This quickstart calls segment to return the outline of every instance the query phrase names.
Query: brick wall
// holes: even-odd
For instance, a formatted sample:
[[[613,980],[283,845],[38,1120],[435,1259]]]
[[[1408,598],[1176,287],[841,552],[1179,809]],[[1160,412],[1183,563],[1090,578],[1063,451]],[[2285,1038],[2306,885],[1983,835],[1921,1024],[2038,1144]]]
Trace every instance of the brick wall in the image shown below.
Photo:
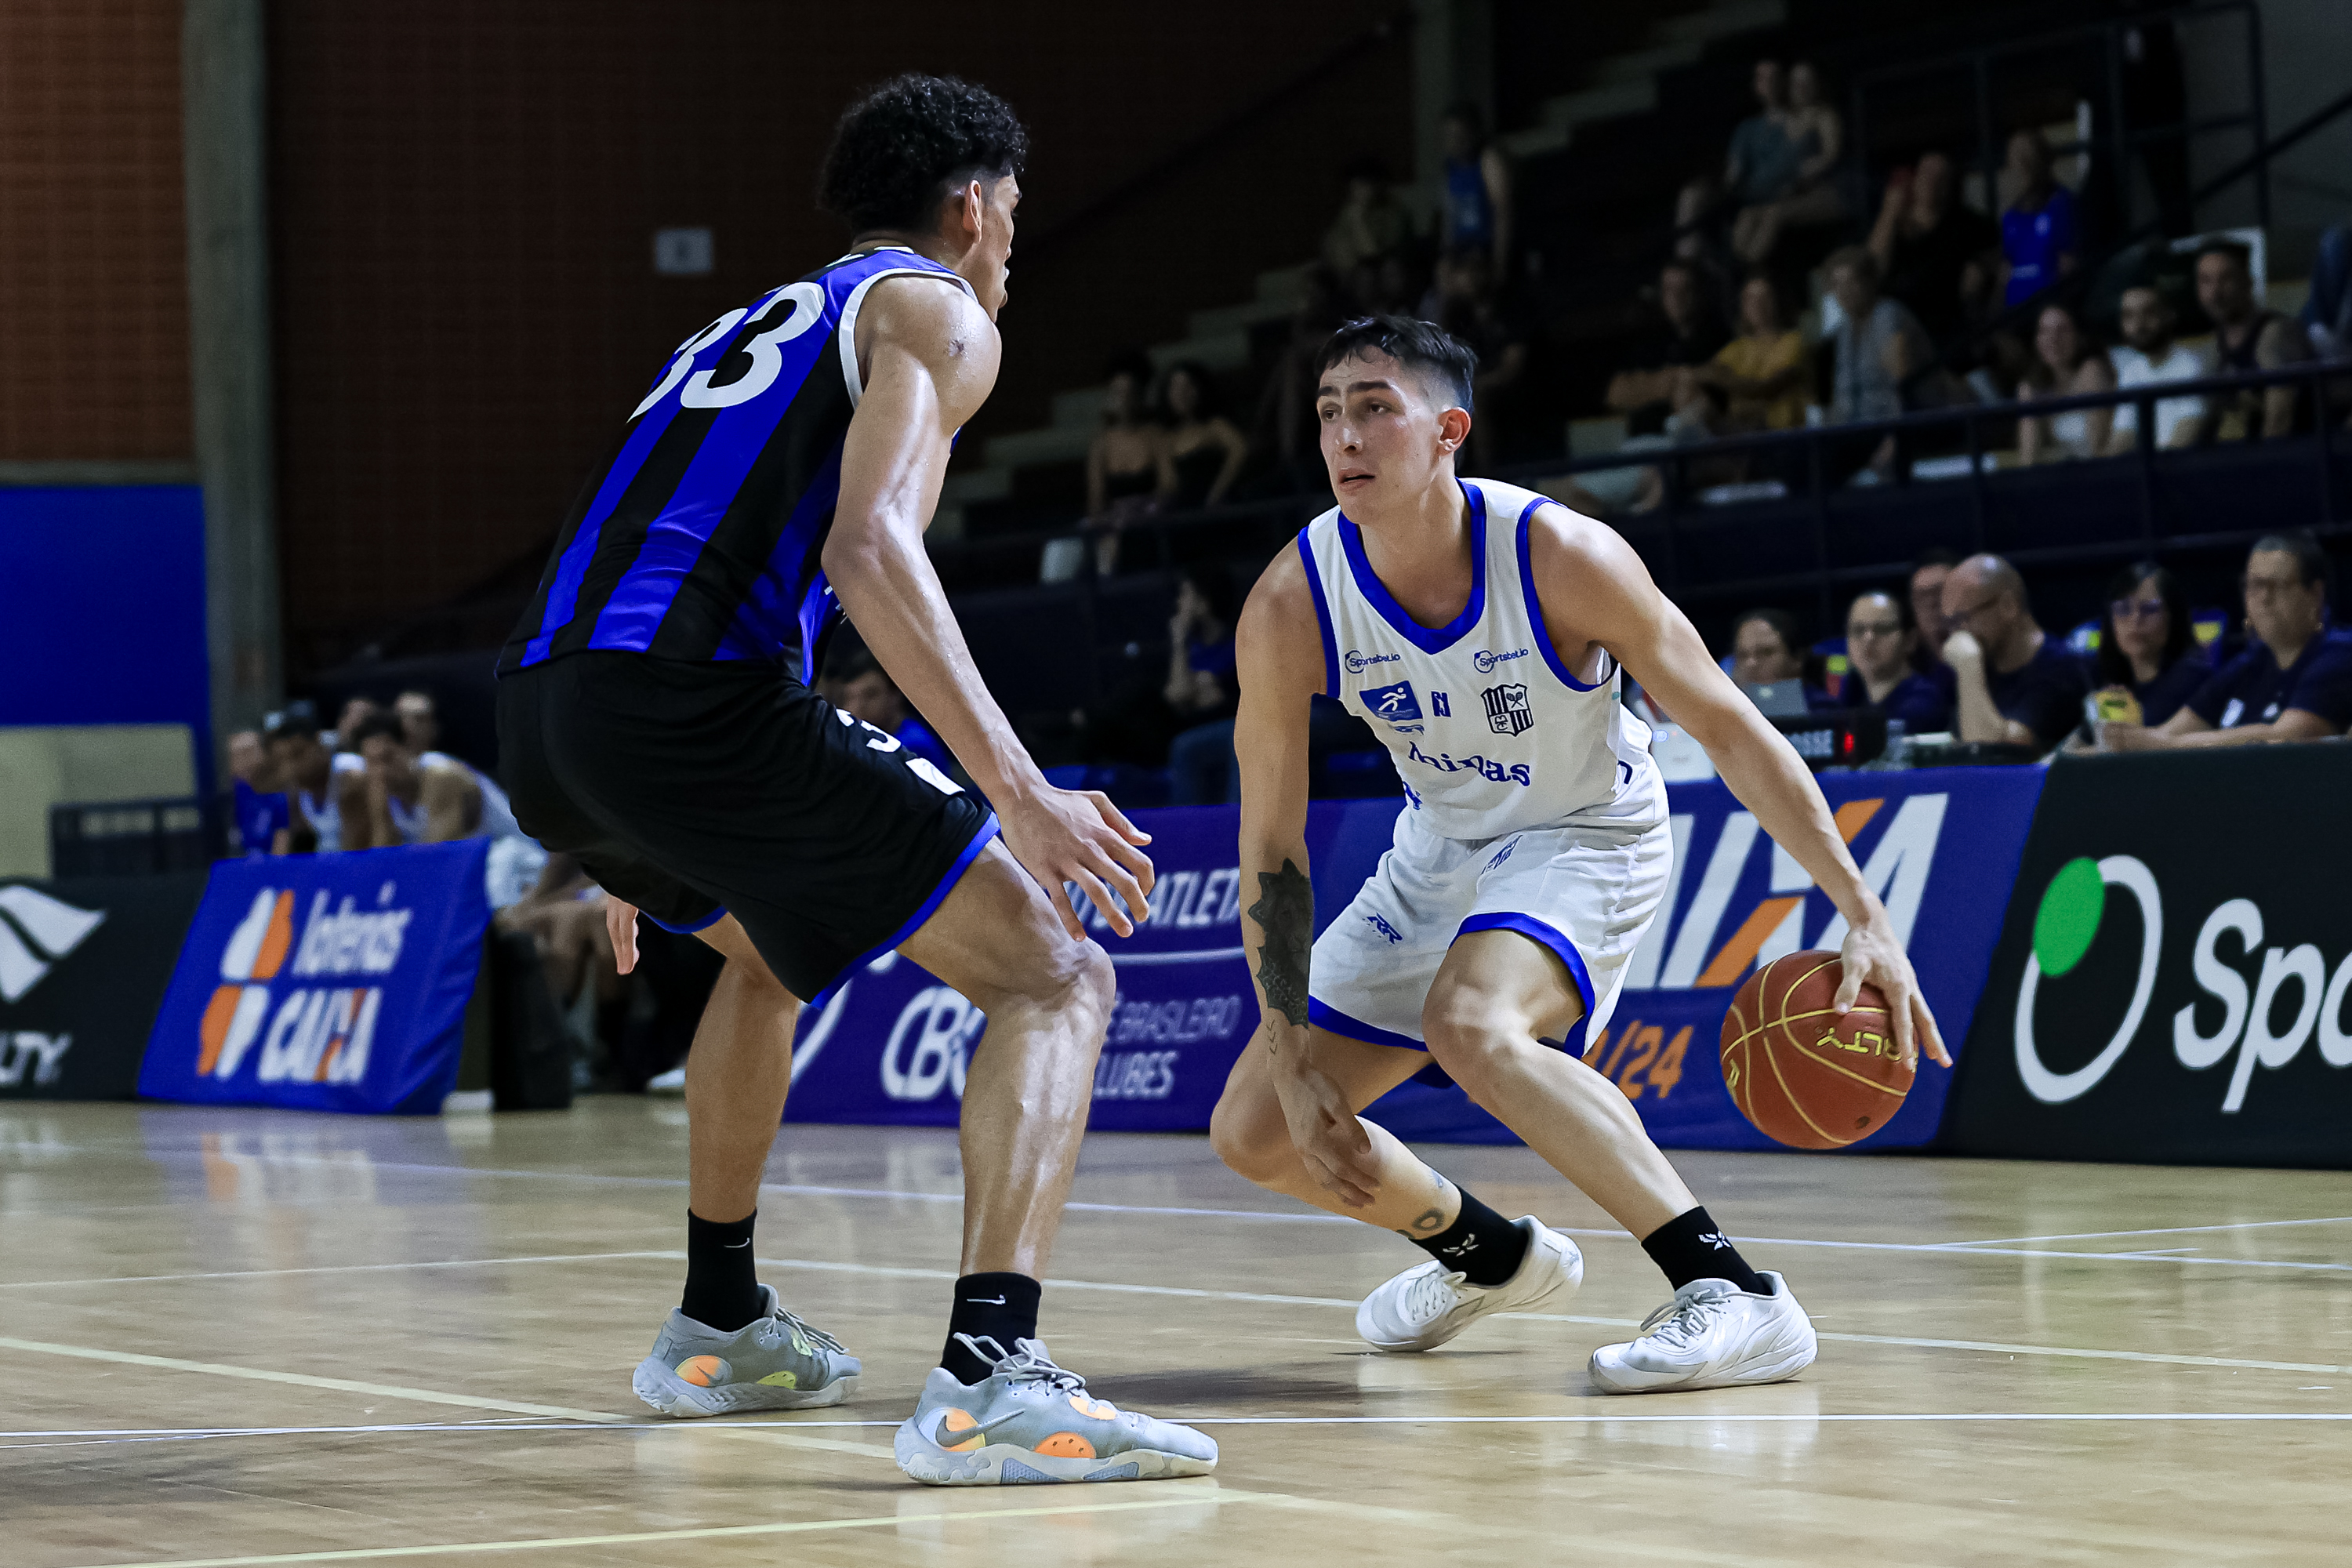
[[[12,0],[0,9],[0,460],[184,460],[192,457],[177,0]]]

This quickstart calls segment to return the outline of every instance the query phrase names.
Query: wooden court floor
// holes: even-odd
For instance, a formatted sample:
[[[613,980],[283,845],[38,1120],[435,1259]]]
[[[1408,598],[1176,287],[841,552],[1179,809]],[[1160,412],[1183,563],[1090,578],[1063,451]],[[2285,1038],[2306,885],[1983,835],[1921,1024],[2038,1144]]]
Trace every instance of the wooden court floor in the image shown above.
[[[680,1279],[684,1114],[675,1104],[609,1099],[565,1113],[400,1121],[175,1108],[18,1105],[0,1111],[0,1560],[16,1568],[376,1562],[653,1565],[1582,1563],[2345,1563],[2352,1467],[2352,1184],[2340,1174],[1783,1155],[1681,1155],[1683,1168],[1758,1264],[1784,1270],[1822,1331],[1822,1358],[1801,1382],[1765,1389],[1619,1399],[1595,1394],[1583,1363],[1664,1295],[1639,1249],[1524,1150],[1436,1149],[1433,1157],[1501,1208],[1574,1228],[1588,1254],[1587,1286],[1560,1316],[1494,1321],[1423,1358],[1368,1354],[1351,1333],[1356,1298],[1416,1256],[1398,1239],[1264,1195],[1223,1170],[1200,1137],[1094,1136],[1045,1297],[1047,1340],[1106,1398],[1204,1424],[1224,1450],[1214,1478],[1087,1489],[927,1489],[904,1481],[887,1447],[938,1349],[958,1229],[955,1147],[949,1132],[788,1127],[761,1214],[762,1276],[866,1359],[859,1397],[806,1415],[685,1424],[650,1418],[627,1386]]]

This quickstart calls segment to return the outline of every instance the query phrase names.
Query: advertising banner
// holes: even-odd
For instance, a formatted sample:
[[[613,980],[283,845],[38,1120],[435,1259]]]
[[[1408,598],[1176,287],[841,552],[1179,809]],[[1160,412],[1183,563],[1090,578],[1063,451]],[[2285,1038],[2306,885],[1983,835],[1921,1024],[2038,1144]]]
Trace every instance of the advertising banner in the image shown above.
[[[2352,746],[2317,744],[2065,760],[2053,766],[1977,1016],[1948,1140],[1962,1152],[2047,1159],[2342,1167],[2352,1163],[2352,834],[2346,831],[2346,804],[2352,801]]]
[[[1170,808],[1132,814],[1154,839],[1149,848],[1158,872],[1151,921],[1124,941],[1112,934],[1097,910],[1072,893],[1090,932],[1112,955],[1119,988],[1095,1081],[1092,1128],[1124,1131],[1204,1130],[1232,1064],[1257,1026],[1256,1005],[1242,942],[1240,914],[1245,901],[1237,859],[1237,812],[1230,806]],[[796,1041],[787,1121],[952,1126],[958,1121],[968,1064],[986,1021],[965,999],[896,953],[885,953],[803,1012]],[[1390,843],[1396,802],[1321,802],[1310,808],[1308,840],[1319,917],[1327,921],[1343,907]]]
[[[1676,864],[1664,909],[1633,962],[1613,1019],[1585,1058],[1624,1089],[1655,1137],[1671,1147],[1772,1148],[1737,1111],[1721,1082],[1716,1039],[1734,988],[1760,963],[1798,949],[1838,946],[1844,926],[1826,900],[1719,783],[1670,786]],[[1093,1127],[1121,1130],[1203,1130],[1229,1069],[1258,1022],[1239,921],[1243,902],[1234,807],[1139,812],[1160,878],[1153,921],[1122,942],[1088,910],[1088,928],[1112,954],[1120,990],[1097,1078]],[[1971,769],[1825,776],[1822,783],[1867,879],[1885,901],[1956,1054],[1987,971],[2043,774],[2040,769]],[[788,1120],[949,1125],[956,1121],[967,1064],[985,1018],[918,967],[887,954],[803,1015]],[[1343,910],[1390,842],[1398,803],[1377,800],[1316,804],[1308,823],[1318,928]],[[1370,1112],[1402,1136],[1444,1142],[1512,1142],[1510,1133],[1454,1089],[1412,1081]],[[1935,1140],[1950,1076],[1928,1067],[1899,1113],[1866,1147],[1919,1147]]]
[[[488,911],[484,888],[485,840],[340,854],[220,862],[214,868],[154,1025],[138,1086],[141,1095],[158,1099],[371,1113],[436,1113],[457,1079],[464,1012],[478,973]]]
[[[1632,962],[1612,1021],[1589,1042],[1584,1059],[1624,1089],[1654,1138],[1668,1148],[1757,1149],[1777,1148],[1738,1113],[1721,1080],[1718,1034],[1734,991],[1757,966],[1791,951],[1839,948],[1846,924],[1790,856],[1775,845],[1719,781],[1668,786],[1675,859],[1664,905]],[[1885,903],[1957,1060],[1988,970],[2044,773],[2040,768],[1986,768],[1831,774],[1819,780],[1865,879]],[[1509,1132],[1457,1092],[1408,1082],[1367,1113],[1403,1137],[1447,1142],[1515,1142]],[[1901,1111],[1860,1149],[1918,1148],[1936,1141],[1953,1075],[1925,1062]]]
[[[178,951],[205,882],[202,873],[0,882],[0,1099],[129,1100],[135,1092],[142,1056]]]

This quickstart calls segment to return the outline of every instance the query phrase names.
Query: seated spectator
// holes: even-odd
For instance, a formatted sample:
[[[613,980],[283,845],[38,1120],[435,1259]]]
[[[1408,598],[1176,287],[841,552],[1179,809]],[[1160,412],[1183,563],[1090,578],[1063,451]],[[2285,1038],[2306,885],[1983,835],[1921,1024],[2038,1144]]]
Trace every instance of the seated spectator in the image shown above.
[[[1919,631],[1918,647],[1913,657],[1914,668],[1936,684],[1949,703],[1958,700],[1956,678],[1951,667],[1943,661],[1941,651],[1954,626],[1944,612],[1943,586],[1962,558],[1957,551],[1936,545],[1918,554],[1907,582],[1907,598]]]
[[[2000,231],[1992,222],[1958,199],[1956,174],[1948,157],[1938,151],[1922,154],[1915,168],[1894,170],[1867,246],[1884,278],[1883,291],[1908,308],[1948,362],[1964,363],[1976,357],[1968,351],[1973,323],[1989,300],[2000,242]]]
[[[1740,293],[1740,334],[1719,351],[1711,362],[1693,372],[1693,379],[1723,391],[1728,401],[1724,422],[1728,432],[1802,427],[1811,380],[1808,351],[1801,332],[1785,323],[1779,290],[1768,274],[1756,273],[1746,279]]]
[[[841,710],[901,742],[912,752],[945,773],[953,771],[955,763],[948,749],[914,712],[898,688],[870,652],[860,648],[850,657],[837,677],[839,694],[835,703]]]
[[[291,850],[290,809],[286,793],[277,787],[277,773],[258,731],[246,731],[231,734],[226,744],[227,761],[233,782],[233,816],[243,852],[248,856],[284,855]]]
[[[608,1004],[621,998],[625,979],[617,973],[605,916],[606,896],[571,854],[551,854],[535,886],[520,900],[498,912],[495,922],[499,930],[531,935],[551,991],[560,1006],[569,1011],[584,985],[593,984],[600,1002]]]
[[[1752,693],[1757,687],[1800,683],[1805,706],[1814,708],[1830,705],[1818,662],[1810,656],[1796,618],[1786,611],[1767,607],[1743,612],[1733,624],[1730,673],[1735,683]]]
[[[1167,426],[1167,443],[1177,480],[1172,504],[1181,510],[1218,506],[1226,499],[1249,456],[1249,441],[1218,409],[1216,383],[1204,366],[1188,362],[1172,366],[1166,374],[1158,399]]]
[[[2000,227],[2004,271],[2003,307],[2018,306],[2072,274],[2080,263],[2080,249],[2074,194],[2054,178],[2049,148],[2038,131],[2018,131],[2010,140],[2004,178],[2017,192],[2001,214]]]
[[[2292,318],[2261,307],[2255,299],[2247,248],[2235,243],[2219,242],[2204,246],[2196,258],[2196,285],[2200,304],[2214,323],[2215,374],[2249,373],[2310,362],[2315,356],[2307,335]],[[2307,420],[2303,387],[2289,384],[2250,388],[2236,396],[2219,398],[2208,416],[2219,439],[2274,438],[2293,433]]]
[[[2115,721],[2161,728],[2212,677],[2211,666],[2197,639],[2185,594],[2169,569],[2151,562],[2125,566],[2109,584],[2106,609],[2091,672],[2105,709],[2110,701],[2118,709]]]
[[[2321,235],[2306,298],[2299,317],[2313,350],[2330,363],[2352,360],[2352,225],[2338,224],[2326,228]]]
[[[401,721],[404,740],[412,752],[420,755],[438,749],[440,732],[436,700],[430,694],[420,689],[411,689],[398,694],[393,710]]]
[[[1097,571],[1107,575],[1116,571],[1122,532],[1174,496],[1178,482],[1164,430],[1146,417],[1146,393],[1151,379],[1150,363],[1141,352],[1129,350],[1115,356],[1106,378],[1102,428],[1090,444],[1087,459],[1087,520],[1102,532],[1097,546]]]
[[[2299,531],[2261,538],[2250,552],[2244,577],[2244,607],[2250,643],[2245,651],[2217,671],[2163,724],[2151,728],[2110,722],[2098,725],[2100,747],[2111,751],[2192,749],[2341,736],[2352,721],[2352,640],[2327,630],[2328,563],[2311,533]]]
[[[1944,586],[1944,611],[1955,627],[1941,651],[1956,675],[1958,733],[1961,741],[2022,745],[2047,753],[2082,723],[2090,683],[2083,663],[2033,621],[2023,581],[2013,566],[1999,556],[1979,553],[1953,568]]]
[[[1237,702],[1232,589],[1223,571],[1199,567],[1181,583],[1169,628],[1170,665],[1162,699],[1181,729],[1170,742],[1171,802],[1176,805],[1214,804],[1233,798],[1233,717]]]
[[[1833,338],[1835,374],[1829,422],[1843,424],[1895,418],[1911,408],[1942,407],[1952,400],[1948,375],[1935,363],[1934,349],[1918,321],[1904,305],[1881,294],[1876,264],[1866,248],[1849,246],[1832,254],[1823,266],[1843,315]],[[1891,434],[1879,442],[1867,459],[1869,468],[1882,479],[1890,476],[1896,459],[1896,443]]]
[[[365,764],[354,752],[331,749],[331,735],[322,735],[314,708],[309,701],[295,701],[268,718],[264,731],[276,780],[285,785],[289,795],[290,847],[293,852],[334,853],[343,848],[347,825],[363,845],[366,829]]]
[[[2118,390],[2208,377],[2211,368],[2202,353],[2173,341],[2174,313],[2156,287],[2143,285],[2126,289],[2120,298],[2120,329],[2125,343],[2111,355]],[[2158,446],[2168,449],[2192,445],[2201,437],[2206,401],[2198,395],[2161,399],[2155,404]],[[2135,404],[2122,404],[2116,408],[2107,449],[2112,454],[2130,451],[2137,443],[2138,410]]]
[[[1846,217],[1849,208],[1834,180],[1843,154],[1843,121],[1839,112],[1825,100],[1817,69],[1808,61],[1797,61],[1787,72],[1787,105],[1781,116],[1781,128],[1789,151],[1798,161],[1792,176],[1780,195],[1742,208],[1734,219],[1731,234],[1732,249],[1748,266],[1759,267],[1769,261],[1785,229],[1838,223]]]
[[[1318,431],[1313,416],[1315,374],[1323,342],[1348,316],[1347,302],[1337,278],[1320,264],[1305,268],[1299,301],[1292,316],[1289,332],[1263,386],[1253,426],[1254,443],[1273,455],[1272,471],[1245,487],[1251,491],[1269,494],[1327,493],[1329,480],[1318,447]]]
[[[1490,469],[1502,459],[1504,435],[1529,363],[1528,329],[1506,303],[1485,250],[1454,251],[1439,264],[1440,309],[1435,322],[1475,353],[1479,365],[1473,383],[1473,400],[1476,412],[1469,440],[1473,469]]]
[[[419,753],[410,751],[398,717],[380,710],[359,723],[354,740],[364,768],[359,794],[362,811],[343,820],[343,847],[350,849],[448,842],[479,837],[492,842],[485,877],[492,908],[501,910],[521,900],[537,882],[547,860],[546,851],[521,831],[503,789],[494,781],[458,759],[438,752]]]
[[[1610,411],[1626,416],[1630,435],[1661,435],[1671,414],[1693,400],[1694,385],[1689,372],[1712,361],[1728,340],[1704,300],[1696,268],[1688,261],[1678,259],[1668,261],[1660,272],[1657,293],[1660,320],[1609,384],[1605,400]]]
[[[1413,237],[1410,215],[1394,198],[1385,163],[1376,156],[1368,155],[1351,162],[1345,173],[1345,189],[1341,207],[1323,239],[1322,260],[1336,277],[1351,278],[1360,265],[1376,265],[1401,251]]]
[[[1856,596],[1850,606],[1846,623],[1847,657],[1851,670],[1835,707],[1875,709],[1913,736],[1948,731],[1952,718],[1949,700],[1938,685],[1912,667],[1920,635],[1907,595],[1874,589]]]
[[[2053,301],[2041,311],[2036,327],[2034,362],[2017,391],[2020,402],[2113,391],[2117,381],[2106,355],[2087,339],[2070,310]],[[2020,455],[2026,464],[2101,455],[2108,449],[2115,410],[2097,406],[2020,420]]]
[[[339,715],[335,731],[321,738],[338,753],[355,753],[356,746],[352,738],[357,731],[359,725],[374,713],[381,711],[380,704],[368,697],[354,695],[347,700]]]
[[[1683,187],[1675,212],[1675,255],[1694,261],[1705,253],[1706,238],[1699,226],[1720,203],[1740,213],[1766,206],[1791,194],[1806,157],[1790,136],[1786,76],[1778,59],[1758,59],[1751,73],[1751,87],[1760,111],[1738,123],[1731,136],[1720,184],[1701,178]]]
[[[1461,101],[1448,109],[1440,126],[1442,158],[1442,203],[1436,238],[1440,251],[1480,250],[1487,254],[1493,277],[1500,283],[1510,279],[1514,218],[1513,183],[1509,164],[1501,150],[1487,140],[1482,111],[1474,104]]]

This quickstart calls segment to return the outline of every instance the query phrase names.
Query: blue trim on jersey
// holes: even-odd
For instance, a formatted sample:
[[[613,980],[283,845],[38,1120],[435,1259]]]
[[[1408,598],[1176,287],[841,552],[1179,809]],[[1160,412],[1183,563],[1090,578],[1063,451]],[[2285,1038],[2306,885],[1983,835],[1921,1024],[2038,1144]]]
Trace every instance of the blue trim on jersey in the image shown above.
[[[1560,658],[1548,629],[1537,587],[1531,559],[1531,519],[1547,500],[1540,496],[1528,503],[1517,521],[1516,547],[1523,593],[1537,645],[1549,670],[1564,684],[1579,692],[1592,691],[1613,677],[1613,668],[1599,681],[1589,683],[1578,679]]]
[[[659,928],[677,935],[693,935],[711,927],[729,915],[729,911],[722,906],[716,909],[710,915],[693,924],[678,925],[666,921],[642,910],[638,912]]]
[[[1370,566],[1362,545],[1360,529],[1342,512],[1339,518],[1339,533],[1354,581],[1360,594],[1392,628],[1425,653],[1439,654],[1455,644],[1480,622],[1484,613],[1486,590],[1486,510],[1484,495],[1468,482],[1456,480],[1471,506],[1471,542],[1474,574],[1472,594],[1465,608],[1446,626],[1434,629],[1422,626],[1400,606]]]
[[[1000,835],[1000,823],[992,810],[961,853],[922,903],[892,935],[845,966],[839,976],[814,997],[807,999],[806,1005],[820,1007],[868,964],[909,940],[935,912],[991,842]]]
[[[1302,530],[1297,539],[1297,549],[1309,584],[1320,632],[1326,671],[1325,695],[1335,698],[1339,696],[1339,668],[1335,631],[1324,587],[1309,543],[1307,531]]]
[[[1428,1049],[1425,1042],[1358,1020],[1309,995],[1308,1019],[1309,1025],[1358,1041],[1423,1052]]]
[[[801,630],[802,667],[801,677],[803,684],[814,687],[817,677],[816,659],[823,633],[838,610],[829,580],[821,567],[814,575],[798,610],[797,618]]]
[[[576,615],[579,590],[598,550],[602,529],[680,408],[674,398],[659,405],[638,423],[608,470],[571,544],[565,549],[550,589],[540,630],[528,645],[521,663],[527,666],[548,658],[553,637]]]
[[[777,650],[800,637],[804,667],[814,645],[814,631],[823,630],[822,619],[813,630],[806,624],[807,589],[796,603],[785,600],[786,584],[799,582],[819,531],[837,505],[843,447],[838,442],[797,502],[761,572],[749,585],[714,658],[773,659]],[[813,683],[814,672],[802,674],[803,684]],[[821,569],[814,579],[822,583]]]
[[[1513,912],[1495,912],[1470,915],[1457,930],[1455,940],[1475,931],[1499,930],[1519,933],[1559,955],[1569,969],[1584,1003],[1584,1013],[1565,1035],[1559,1045],[1572,1055],[1582,1055],[1586,1027],[1595,1007],[1595,991],[1583,958],[1571,941],[1555,928],[1530,916]]]

